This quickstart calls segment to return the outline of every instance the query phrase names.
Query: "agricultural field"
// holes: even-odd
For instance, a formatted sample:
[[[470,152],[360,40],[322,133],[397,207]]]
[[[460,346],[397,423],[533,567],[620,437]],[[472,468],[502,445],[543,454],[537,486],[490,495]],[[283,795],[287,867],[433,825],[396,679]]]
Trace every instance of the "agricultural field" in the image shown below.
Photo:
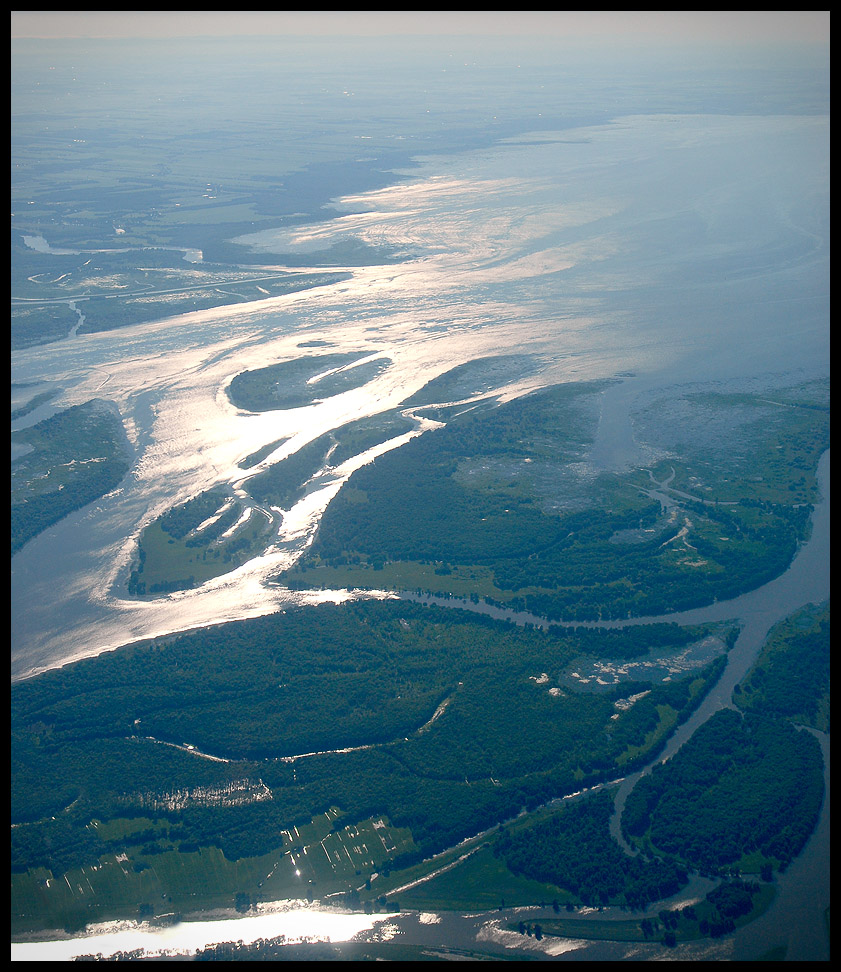
[[[89,825],[105,843],[126,848],[120,852],[103,855],[96,863],[72,869],[58,878],[44,868],[12,876],[13,924],[22,924],[35,931],[39,917],[44,928],[78,928],[87,923],[113,919],[133,913],[139,919],[154,920],[197,911],[231,908],[244,912],[257,900],[323,897],[362,883],[395,856],[415,849],[407,829],[395,828],[381,816],[349,824],[335,807],[309,822],[281,832],[282,844],[265,855],[231,861],[215,846],[188,848],[179,840],[177,825],[166,819],[116,818],[106,822],[94,820]]]
[[[97,882],[116,875],[135,896],[155,881],[149,904],[187,908],[181,876],[186,868],[203,901],[241,893],[251,901],[294,895],[360,894],[359,900],[395,899],[421,861],[547,800],[599,782],[650,758],[664,742],[663,728],[685,720],[719,676],[731,638],[729,627],[641,626],[628,632],[539,632],[460,612],[399,602],[361,602],[300,609],[107,654],[26,681],[13,689],[13,866],[23,902],[50,891],[54,896],[18,914],[20,929],[41,913],[47,922],[72,904],[62,887],[76,888],[77,917],[100,907]],[[710,638],[718,640],[714,659],[676,679],[659,675],[646,683],[627,677],[595,689],[559,688],[566,667],[585,656],[631,660],[654,650],[666,659]],[[537,891],[533,881],[498,874],[509,894],[524,900]],[[195,868],[210,868],[200,881]]]

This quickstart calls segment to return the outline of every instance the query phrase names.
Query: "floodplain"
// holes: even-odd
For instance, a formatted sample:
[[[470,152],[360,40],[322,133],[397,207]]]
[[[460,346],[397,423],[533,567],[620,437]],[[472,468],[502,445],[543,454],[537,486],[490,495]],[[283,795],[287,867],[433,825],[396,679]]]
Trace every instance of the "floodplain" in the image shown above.
[[[364,943],[365,957],[561,955],[574,936],[622,939],[652,957],[733,956],[743,930],[770,921],[774,932],[749,957],[803,957],[787,927],[798,866],[813,875],[809,929],[830,888],[819,861],[828,842],[828,465],[829,447],[828,60],[787,55],[788,73],[749,50],[723,74],[720,58],[622,55],[520,44],[462,39],[456,55],[428,38],[388,47],[365,40],[300,40],[90,41],[24,41],[13,46],[12,503],[40,502],[47,518],[12,534],[12,927],[16,940],[118,918],[163,925],[209,911],[252,917],[282,898],[389,916],[429,945]],[[460,911],[483,911],[467,934],[442,927]],[[730,766],[709,780],[710,747]],[[786,693],[798,664],[812,674]]]

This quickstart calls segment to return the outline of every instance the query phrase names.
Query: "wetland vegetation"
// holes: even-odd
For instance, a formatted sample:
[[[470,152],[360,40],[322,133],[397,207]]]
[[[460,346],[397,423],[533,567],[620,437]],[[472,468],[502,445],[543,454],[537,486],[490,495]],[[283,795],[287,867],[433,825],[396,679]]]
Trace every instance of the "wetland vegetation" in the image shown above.
[[[811,830],[823,796],[820,753],[813,738],[770,716],[782,638],[798,638],[802,653],[828,651],[828,615],[811,615],[781,629],[738,695],[748,714],[724,712],[710,720],[674,758],[641,781],[628,799],[622,826],[646,854],[629,859],[608,832],[608,793],[551,813],[543,807],[555,798],[614,779],[650,761],[717,680],[736,635],[733,626],[640,625],[623,629],[523,628],[458,610],[389,600],[296,609],[131,647],[31,679],[13,688],[13,845],[16,927],[73,926],[124,910],[131,899],[148,908],[219,905],[240,894],[253,901],[304,893],[357,895],[356,904],[460,902],[465,906],[544,902],[615,904],[637,910],[680,889],[690,869],[769,871],[787,866]],[[692,604],[732,589],[724,577],[741,557],[758,578],[782,570],[802,536],[815,486],[811,468],[828,435],[820,389],[803,389],[788,403],[686,397],[680,407],[741,427],[741,456],[758,475],[730,480],[727,456],[669,444],[667,424],[639,425],[666,455],[649,470],[594,475],[581,464],[596,432],[599,384],[550,389],[503,405],[487,400],[468,413],[436,412],[448,423],[359,469],[329,507],[312,553],[295,579],[369,577],[380,586],[401,565],[417,564],[443,590],[532,608],[549,603],[562,618],[573,589],[605,617],[678,600],[693,578]],[[236,564],[266,543],[277,507],[288,508],[323,469],[414,425],[400,410],[338,428],[249,479],[245,487],[267,514],[243,519],[245,499],[217,486],[174,508],[146,528],[129,588],[136,595],[189,587]],[[311,378],[359,359],[328,356],[257,375],[251,405],[285,385],[295,397]],[[803,684],[796,712],[825,713],[829,676]],[[458,842],[484,833],[442,876],[413,885]],[[782,801],[787,805],[785,828],[774,812],[746,831],[740,824]],[[317,821],[326,813],[337,848],[335,862]],[[607,553],[626,573],[616,580],[602,572]],[[644,579],[653,569],[662,580],[657,602]]]
[[[300,608],[126,648],[29,679],[13,689],[13,925],[20,932],[53,926],[72,927],[137,908],[140,916],[297,896],[345,895],[353,907],[490,907],[551,901],[642,908],[681,889],[690,871],[771,873],[787,866],[811,831],[823,797],[820,750],[813,738],[769,714],[801,655],[828,658],[828,612],[803,615],[777,632],[737,696],[747,714],[725,711],[712,718],[673,759],[642,779],[627,801],[622,827],[644,854],[629,858],[609,833],[610,793],[557,809],[550,801],[583,789],[598,788],[650,761],[718,679],[736,635],[734,626],[639,625],[622,629],[523,628],[458,610],[388,600]],[[480,370],[458,369],[414,403],[445,424],[358,469],[328,509],[311,552],[290,579],[386,587],[414,568],[416,584],[565,618],[609,617],[712,601],[782,571],[804,534],[815,487],[813,467],[827,440],[827,412],[818,386],[776,397],[688,395],[679,400],[682,428],[718,422],[740,430],[738,455],[716,451],[717,435],[675,444],[665,423],[642,410],[634,428],[660,457],[647,469],[608,474],[587,469],[604,384],[555,387],[502,405],[486,398],[468,412],[440,407],[439,392],[480,391]],[[416,425],[401,409],[341,426],[249,478],[238,494],[216,486],[169,510],[143,531],[128,589],[137,597],[195,586],[259,552],[310,481],[352,456]],[[246,374],[229,392],[240,407],[294,406],[315,400],[318,375],[335,395],[388,364],[351,355],[319,355]],[[628,935],[669,943],[731,927],[711,904],[708,915],[629,924]],[[791,712],[823,726],[828,708],[828,671],[806,660],[815,677],[802,682]],[[40,425],[26,431],[31,444],[48,439]],[[742,918],[768,905],[765,893],[749,905]]]
[[[825,798],[819,742],[829,730],[829,606],[813,605],[778,624],[725,709],[711,716],[666,763],[653,765],[626,799],[620,825],[633,857],[615,840],[614,785],[655,761],[679,726],[715,699],[740,622],[584,627],[714,604],[780,577],[808,535],[818,458],[829,446],[829,379],[768,390],[781,375],[826,374],[828,272],[825,175],[828,58],[785,72],[750,61],[745,76],[697,70],[657,77],[636,71],[632,86],[579,66],[548,47],[524,64],[506,37],[495,54],[388,50],[355,69],[362,47],[343,37],[330,65],[321,39],[276,39],[58,42],[34,39],[13,45],[12,351],[31,398],[14,397],[13,423],[59,405],[55,415],[13,434],[12,554],[61,518],[125,484],[133,458],[118,410],[106,401],[60,404],[101,369],[137,441],[160,431],[179,394],[209,391],[228,421],[269,431],[244,437],[238,473],[215,486],[205,452],[201,477],[141,532],[127,586],[105,605],[78,563],[109,548],[76,539],[65,573],[45,573],[16,603],[52,602],[27,637],[66,639],[48,665],[122,614],[146,632],[183,626],[176,600],[156,596],[197,588],[271,548],[293,506],[356,462],[300,561],[266,588],[428,592],[529,612],[550,624],[518,626],[466,611],[390,598],[319,604],[147,640],[27,678],[11,688],[12,938],[119,917],[164,923],[214,908],[245,914],[266,900],[316,898],[372,913],[403,909],[485,911],[540,905],[553,916],[509,926],[526,937],[588,937],[669,945],[728,934],[769,907],[779,875],[803,848]],[[507,348],[446,370],[395,407],[294,442],[296,416],[238,415],[315,407],[335,396],[378,402],[387,368],[409,383],[414,341],[444,338],[429,369]],[[522,392],[522,383],[662,367],[628,416],[636,459],[625,467],[597,462],[606,399],[625,375]],[[219,946],[198,958],[430,958],[430,953],[393,943],[313,946]],[[145,384],[166,354],[185,351],[180,320],[146,329],[135,347],[131,328],[189,312],[216,310],[187,318],[195,348],[167,387]],[[355,267],[400,263],[416,247],[425,264],[371,287],[348,283]],[[168,484],[150,451],[144,488],[129,495],[134,510],[160,509]],[[234,580],[222,613],[212,585],[183,599],[215,618],[239,616]],[[690,906],[651,904],[698,881],[718,885]],[[259,340],[290,355],[300,327],[299,356],[250,370]],[[706,385],[663,385],[701,361]],[[407,441],[361,466],[363,453],[404,435]],[[207,410],[195,441],[212,442],[216,415]],[[351,199],[351,220],[333,225],[335,199]],[[142,520],[125,518],[107,539],[124,541]],[[35,544],[12,562],[35,578]],[[488,957],[441,944],[433,958]],[[626,911],[619,921],[581,913],[609,905]],[[324,287],[286,313],[285,295]],[[111,369],[111,342],[135,362]],[[294,253],[281,251],[300,227],[309,237]],[[402,199],[360,197],[384,186]],[[346,227],[370,215],[358,239]]]
[[[186,264],[184,254],[166,246],[58,253],[38,252],[13,241],[14,295],[11,310],[11,337],[14,350],[65,338],[72,328],[76,334],[111,330],[189,312],[266,299],[338,282],[350,276],[341,272],[319,273],[293,272],[201,262]]]
[[[498,406],[491,402],[469,411],[447,415],[447,424],[359,469],[325,512],[313,547],[285,577],[291,586],[421,589],[464,596],[473,594],[550,619],[581,620],[662,614],[730,598],[760,585],[783,572],[806,534],[810,509],[816,495],[815,468],[830,439],[826,384],[791,390],[773,402],[763,395],[683,394],[668,402],[654,402],[634,418],[635,435],[656,457],[649,468],[600,473],[585,462],[597,430],[600,385],[557,386]]]
[[[241,499],[216,486],[171,509],[145,528],[138,541],[136,556],[127,584],[128,594],[135,596],[151,595],[189,589],[233,569],[264,549],[280,517],[272,509],[245,507]]]

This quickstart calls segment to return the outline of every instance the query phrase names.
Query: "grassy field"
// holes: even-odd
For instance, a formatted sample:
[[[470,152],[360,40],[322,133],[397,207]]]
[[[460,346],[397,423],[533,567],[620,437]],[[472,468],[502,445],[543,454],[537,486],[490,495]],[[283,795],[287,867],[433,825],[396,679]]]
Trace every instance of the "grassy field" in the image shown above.
[[[176,539],[167,533],[159,520],[151,524],[143,531],[140,542],[144,557],[141,568],[136,571],[135,584],[142,582],[145,586],[143,593],[151,594],[162,591],[180,590],[198,586],[209,579],[228,572],[260,552],[267,542],[274,520],[270,521],[261,511],[254,510],[248,520],[227,538],[212,540],[199,546],[190,545],[189,538]]]
[[[515,875],[495,856],[488,845],[481,845],[473,850],[462,850],[449,869],[408,889],[392,893],[402,908],[430,911],[442,910],[491,911],[497,908],[535,905],[541,902],[566,902],[571,897],[559,887]],[[447,861],[438,866],[447,867]]]
[[[399,561],[375,565],[368,563],[341,565],[320,564],[298,573],[289,574],[286,578],[292,587],[335,589],[380,589],[396,591],[417,591],[449,594],[455,597],[468,598],[473,594],[503,602],[512,599],[515,595],[496,586],[493,582],[491,569],[483,566],[450,566],[442,562],[428,563],[413,561]]]

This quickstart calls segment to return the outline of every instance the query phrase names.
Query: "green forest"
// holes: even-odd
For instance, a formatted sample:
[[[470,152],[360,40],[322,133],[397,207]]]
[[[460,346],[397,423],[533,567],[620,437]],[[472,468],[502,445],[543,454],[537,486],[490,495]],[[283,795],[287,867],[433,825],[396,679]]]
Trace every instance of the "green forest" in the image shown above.
[[[451,606],[439,607],[393,598],[303,607],[132,645],[23,681],[12,688],[12,868],[14,928],[77,927],[96,918],[195,906],[214,907],[277,897],[355,893],[372,908],[441,855],[452,870],[404,900],[482,904],[499,891],[524,904],[555,897],[569,905],[643,907],[681,889],[690,870],[718,876],[740,869],[767,879],[788,866],[812,831],[824,797],[821,747],[803,725],[829,731],[829,606],[807,608],[776,628],[727,709],[711,717],[671,759],[643,776],[624,805],[622,832],[641,852],[629,858],[609,833],[612,799],[605,791],[557,810],[550,801],[616,780],[652,760],[720,678],[737,634],[736,625],[643,624],[611,629],[513,624]],[[344,577],[348,586],[386,586],[400,568],[452,592],[569,622],[653,612],[730,596],[781,572],[807,529],[817,458],[828,439],[828,419],[817,389],[792,391],[786,408],[747,396],[688,396],[674,404],[682,425],[714,426],[678,453],[667,421],[640,411],[637,429],[665,455],[648,469],[617,475],[581,475],[581,462],[596,435],[600,384],[552,388],[502,405],[488,399],[466,413],[433,405],[428,411],[446,423],[361,467],[333,501],[301,569],[286,576],[303,587]],[[281,514],[343,460],[416,427],[410,415],[395,410],[337,428],[244,482],[259,509],[233,533],[246,504],[219,485],[169,509],[142,534],[129,588],[137,597],[196,585],[261,550]],[[91,402],[20,433],[33,448],[12,469],[77,468],[79,452],[126,448],[113,410]],[[725,933],[767,904],[767,893],[732,883],[694,915],[674,915],[631,930],[642,941]],[[285,394],[316,400],[308,379],[324,372],[326,354],[257,376],[251,405]],[[420,395],[415,409],[489,380],[483,368],[457,369]],[[379,359],[337,374],[368,381],[383,364]],[[737,433],[738,454],[715,452],[726,428]],[[467,839],[474,842],[464,861],[446,856]],[[61,459],[72,436],[77,460]]]
[[[216,847],[231,861],[257,858],[278,847],[278,833],[338,805],[344,825],[382,814],[411,833],[412,843],[377,862],[392,869],[409,865],[553,797],[599,782],[652,756],[674,724],[685,719],[717,679],[726,656],[676,682],[627,682],[595,693],[554,690],[564,665],[599,646],[598,634],[526,629],[455,610],[388,601],[302,608],[107,653],[22,682],[12,689],[13,870],[22,876],[44,867],[55,875],[94,863],[108,853],[126,853],[141,869],[157,854]],[[148,817],[151,807],[164,824],[140,844],[106,838],[90,822]],[[652,644],[667,652],[685,644],[685,632],[669,625],[650,628]],[[604,640],[604,657],[640,652],[646,633],[635,630],[633,643],[625,648],[617,631]],[[616,705],[643,689],[649,693],[632,705]],[[188,793],[175,810],[171,794]],[[224,797],[232,788],[244,797]]]
[[[12,433],[12,443],[30,446],[31,450],[13,461],[11,469],[11,554],[15,553],[27,542],[63,518],[117,487],[131,466],[132,453],[117,409],[102,400],[92,400],[86,403],[70,407],[25,429]]]
[[[733,698],[738,708],[718,711],[666,764],[660,764],[642,778],[627,798],[621,824],[626,837],[648,852],[672,855],[684,864],[710,874],[725,873],[734,867],[760,873],[768,880],[775,869],[784,870],[802,848],[815,826],[824,796],[824,766],[820,745],[810,728],[829,733],[829,604],[807,605],[774,627],[745,679],[735,687]]]
[[[579,467],[595,436],[599,385],[563,385],[508,402],[447,416],[447,424],[360,468],[324,513],[314,545],[285,579],[292,586],[400,587],[408,573],[426,577],[428,590],[448,592],[448,576],[458,585],[452,592],[464,595],[465,576],[478,570],[484,579],[474,592],[552,619],[589,620],[671,612],[729,598],[761,585],[784,571],[806,532],[815,491],[814,470],[829,440],[828,410],[805,389],[802,407],[784,407],[749,396],[697,396],[675,403],[699,425],[714,424],[718,436],[707,436],[647,470],[579,477],[569,470]],[[654,428],[650,416],[643,414],[639,427],[657,446],[673,448],[667,422]],[[727,422],[733,435],[727,449],[720,445]]]
[[[763,649],[744,681],[736,689],[733,700],[745,712],[762,712],[783,717],[799,725],[806,725],[829,734],[830,728],[830,614],[829,603],[821,605],[810,605],[778,625],[771,633]]]
[[[658,765],[641,779],[627,799],[622,818],[623,833],[651,852],[673,855],[689,866],[709,875],[725,872],[751,855],[759,854],[765,867],[785,868],[802,848],[817,820],[824,794],[823,759],[818,741],[807,731],[798,731],[790,722],[769,716],[724,709],[713,715],[667,763]]]
[[[585,801],[576,802],[556,813],[548,820],[513,835],[505,833],[497,839],[494,850],[513,872],[556,885],[587,906],[622,904],[635,909],[644,908],[648,903],[673,896],[688,880],[687,871],[673,861],[629,856],[609,834],[608,827],[613,811],[613,794],[609,791],[603,791]]]

